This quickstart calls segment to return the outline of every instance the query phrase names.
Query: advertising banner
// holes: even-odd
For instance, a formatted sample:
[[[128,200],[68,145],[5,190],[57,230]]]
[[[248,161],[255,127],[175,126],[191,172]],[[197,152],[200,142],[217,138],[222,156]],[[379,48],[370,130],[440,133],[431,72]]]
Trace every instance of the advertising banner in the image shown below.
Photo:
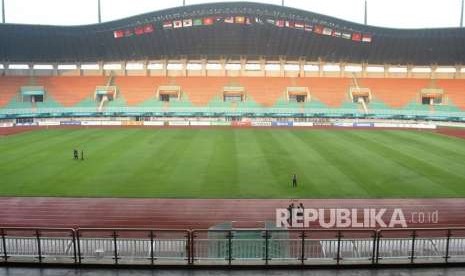
[[[81,121],[62,121],[61,120],[60,125],[77,126],[81,125]]]
[[[233,127],[250,127],[252,125],[251,122],[247,121],[233,121],[232,124]]]
[[[120,121],[101,121],[101,125],[104,126],[121,126],[122,124],[122,122]]]
[[[257,127],[271,127],[272,125],[272,123],[268,121],[261,121],[263,122],[257,121],[259,122],[252,122],[251,125]]]
[[[293,122],[291,121],[280,121],[276,122],[272,122],[272,126],[275,127],[291,127],[293,126]]]
[[[0,127],[5,128],[9,127],[13,127],[15,125],[12,123],[0,123]]]
[[[231,126],[231,122],[221,121],[212,121],[211,124],[211,126]]]
[[[294,122],[293,125],[295,127],[312,127],[314,125],[313,122]]]
[[[209,121],[190,121],[190,125],[193,126],[210,126],[211,124],[211,122]]]
[[[101,121],[83,121],[82,120],[81,125],[88,126],[101,126]]]
[[[139,126],[143,125],[143,122],[141,121],[123,121],[122,120],[121,125],[126,126]]]
[[[164,121],[145,121],[144,120],[143,125],[148,126],[164,126]]]
[[[368,122],[363,122],[361,123],[353,123],[353,127],[366,127],[364,128],[370,127],[374,127],[374,123]]]
[[[169,121],[168,124],[170,126],[189,126],[189,121]]]
[[[41,121],[43,122],[38,122],[38,125],[41,126],[59,126],[60,124],[60,122],[58,121]]]

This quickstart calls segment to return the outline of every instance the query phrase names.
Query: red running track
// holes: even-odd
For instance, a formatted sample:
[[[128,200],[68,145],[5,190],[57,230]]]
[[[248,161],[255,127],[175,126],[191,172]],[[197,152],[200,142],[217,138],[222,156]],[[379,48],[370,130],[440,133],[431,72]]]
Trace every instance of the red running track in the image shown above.
[[[465,199],[317,199],[290,200],[220,199],[153,199],[79,198],[39,198],[5,197],[0,199],[0,227],[59,227],[72,228],[95,227],[116,228],[125,227],[187,229],[205,229],[223,222],[234,221],[234,226],[239,228],[250,227],[263,227],[263,221],[275,221],[276,208],[286,208],[291,202],[298,203],[302,202],[306,208],[345,208],[349,209],[357,208],[361,216],[363,208],[388,209],[383,220],[388,222],[394,208],[401,208],[409,227],[465,227]],[[417,212],[422,212],[425,217],[424,223],[416,223],[418,216]],[[438,224],[428,217],[436,211],[438,212]],[[319,227],[314,222],[311,227]]]

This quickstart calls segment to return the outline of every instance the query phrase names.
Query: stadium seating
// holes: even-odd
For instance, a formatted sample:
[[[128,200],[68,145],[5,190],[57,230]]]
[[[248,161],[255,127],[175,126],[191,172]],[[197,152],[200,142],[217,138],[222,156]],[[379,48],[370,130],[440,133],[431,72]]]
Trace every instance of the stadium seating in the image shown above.
[[[167,111],[191,113],[201,108],[202,112],[247,112],[264,113],[268,112],[322,114],[341,116],[348,114],[364,114],[365,110],[360,104],[352,102],[349,92],[353,80],[349,78],[327,78],[237,77],[186,77],[116,76],[113,80],[119,91],[118,98],[104,104],[105,112],[162,112]],[[434,85],[443,90],[445,95],[443,104],[432,106],[420,104],[420,90],[431,86],[431,79],[361,78],[357,80],[360,87],[370,88],[372,99],[367,105],[367,112],[376,116],[391,115],[451,116],[456,117],[458,112],[465,110],[465,80],[437,80]],[[18,94],[21,86],[27,85],[31,80],[27,77],[0,77],[0,104],[3,109],[22,109],[24,113],[28,109],[51,111],[49,109],[59,109],[64,113],[69,106],[90,112],[97,112],[98,103],[94,100],[95,87],[106,83],[105,77],[84,76],[80,77],[34,77],[34,84],[43,86],[46,92],[44,102],[32,104],[20,100]],[[175,85],[181,88],[181,99],[166,103],[159,100],[156,95],[159,86]],[[304,103],[288,102],[286,92],[287,87],[307,87],[310,92],[310,99]],[[223,91],[226,86],[244,87],[245,102],[223,102]]]

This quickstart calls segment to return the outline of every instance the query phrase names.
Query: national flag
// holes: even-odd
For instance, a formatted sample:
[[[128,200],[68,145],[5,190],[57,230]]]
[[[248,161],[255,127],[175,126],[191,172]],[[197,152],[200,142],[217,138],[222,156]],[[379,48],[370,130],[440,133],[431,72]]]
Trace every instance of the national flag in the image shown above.
[[[284,25],[286,26],[284,27],[289,27],[287,28],[291,27],[291,22],[289,21],[285,21]]]
[[[214,23],[214,22],[213,18],[209,17],[210,18],[204,18],[203,21],[203,25],[213,25]]]
[[[318,34],[322,34],[323,32],[323,26],[319,25],[315,25],[314,28],[314,32]]]
[[[183,27],[189,27],[193,26],[193,22],[192,19],[184,19],[183,22]]]
[[[169,29],[173,27],[172,22],[173,21],[164,21],[163,24],[163,28],[165,29]]]
[[[295,22],[294,28],[295,27],[297,29],[304,29],[304,23],[300,22]]]
[[[232,16],[227,16],[229,17],[225,17],[224,22],[226,23],[230,23],[228,24],[234,23],[234,17]]]
[[[372,38],[371,34],[363,34],[362,38],[362,42],[370,43],[372,42]]]
[[[281,28],[285,26],[285,24],[284,20],[277,20],[276,22],[276,26]]]
[[[305,24],[304,29],[304,30],[308,32],[312,32],[313,30],[313,26],[311,25]]]
[[[215,19],[217,23],[220,23],[224,21],[224,18],[222,17],[216,17]]]
[[[255,19],[255,23],[262,24],[264,24],[263,20],[260,18],[256,17]],[[274,24],[274,19],[273,22]]]
[[[245,22],[245,17],[241,16],[236,16],[235,19],[235,23],[238,24],[244,24]]]
[[[347,39],[351,39],[351,33],[344,33],[346,32],[342,33],[342,38]]]
[[[174,21],[173,22],[173,27],[176,28],[180,28],[184,25],[182,25],[182,21],[180,20],[176,20]]]
[[[361,33],[353,33],[352,36],[352,40],[355,41],[361,41]]]
[[[114,36],[114,38],[120,38],[124,37],[124,31],[122,30],[117,30],[113,32]]]
[[[129,37],[133,35],[133,34],[132,30],[127,29],[127,30],[124,31],[124,35],[125,37]]]
[[[276,23],[277,22],[273,19],[268,19],[265,21],[269,24],[275,25]]]
[[[144,24],[143,30],[144,28],[144,33],[152,33],[154,30],[154,28],[152,24],[146,24],[145,26]]]
[[[143,26],[139,26],[134,28],[134,32],[136,35],[140,35],[144,34],[144,28]]]
[[[333,30],[332,36],[335,37],[341,37],[342,35],[342,33],[341,32],[337,30]]]
[[[203,19],[198,18],[196,19],[194,19],[193,22],[193,26],[199,26],[203,25],[202,20]]]
[[[332,35],[333,31],[331,28],[326,27],[324,28],[323,29],[322,34],[324,35],[328,35],[328,36]]]
[[[252,23],[250,18],[248,17],[246,17],[245,20],[245,24],[247,25],[251,25]]]

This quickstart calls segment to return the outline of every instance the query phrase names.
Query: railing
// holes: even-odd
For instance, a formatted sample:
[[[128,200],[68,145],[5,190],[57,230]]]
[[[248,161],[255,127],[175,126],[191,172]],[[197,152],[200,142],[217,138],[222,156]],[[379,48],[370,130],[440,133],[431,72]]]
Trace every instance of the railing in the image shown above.
[[[465,263],[465,228],[431,229],[347,230],[275,230],[253,229],[215,230],[121,229],[76,229],[22,228],[0,228],[0,264],[18,263],[61,264],[86,265],[192,265],[196,266],[213,265],[233,266],[238,265],[257,265],[261,266],[276,265],[310,266],[315,265],[359,265],[443,263]]]

